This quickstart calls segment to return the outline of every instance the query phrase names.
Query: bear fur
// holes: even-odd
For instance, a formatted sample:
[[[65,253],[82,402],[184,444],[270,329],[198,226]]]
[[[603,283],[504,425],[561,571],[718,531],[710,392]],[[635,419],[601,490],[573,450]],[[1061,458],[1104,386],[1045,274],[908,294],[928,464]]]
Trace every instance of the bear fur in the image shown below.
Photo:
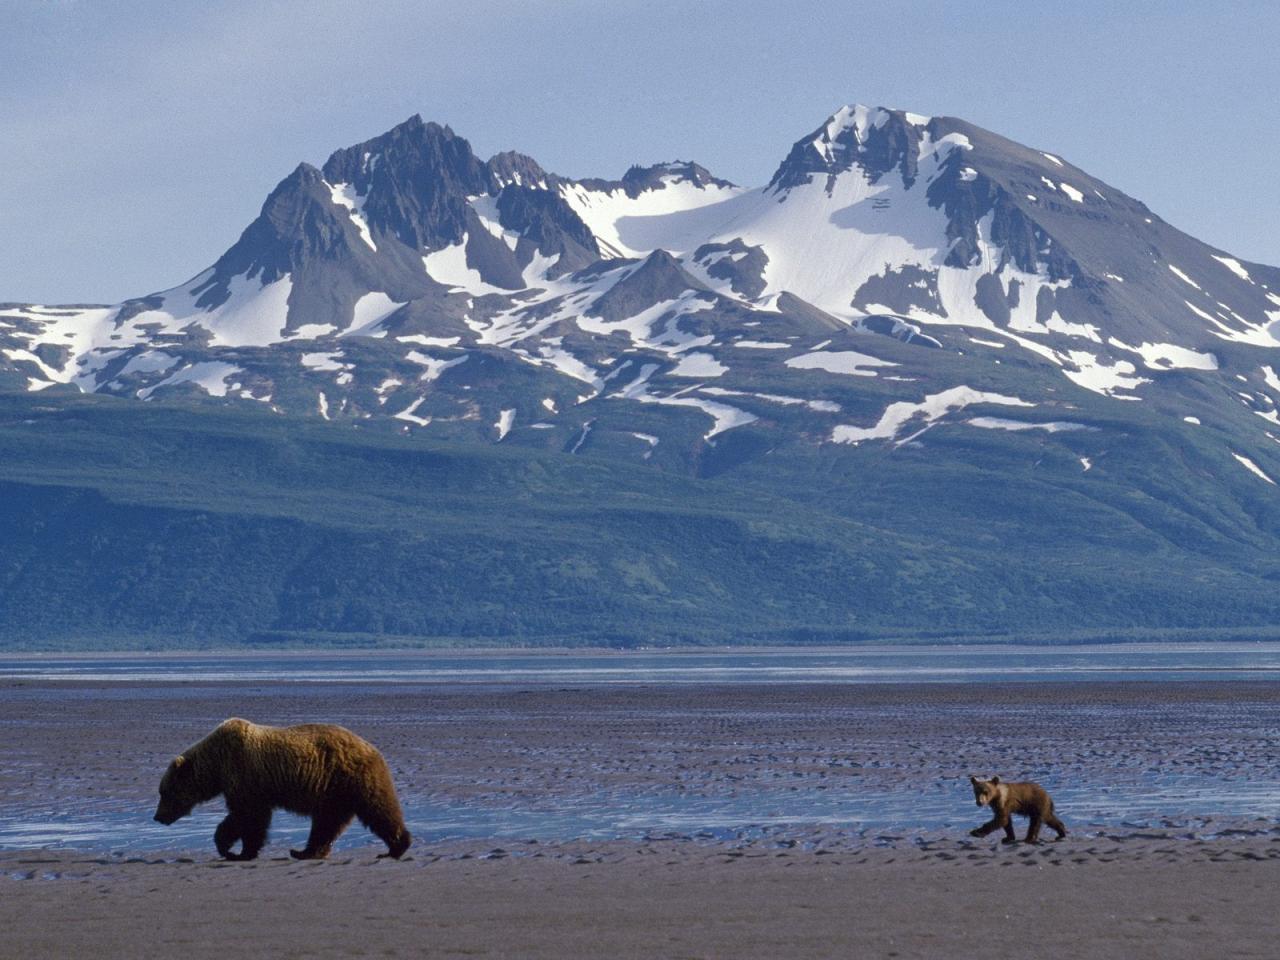
[[[1030,821],[1025,839],[1027,843],[1038,843],[1042,822],[1056,831],[1060,840],[1067,835],[1066,827],[1055,815],[1053,802],[1049,795],[1039,784],[1032,782],[1002,782],[998,776],[983,780],[970,776],[977,806],[991,806],[993,820],[969,832],[971,836],[982,837],[1000,829],[1005,831],[1004,844],[1017,842],[1010,815],[1016,814],[1028,817]]]
[[[400,858],[411,844],[388,766],[377,748],[343,727],[327,724],[306,724],[282,728],[257,724],[231,717],[171,762],[160,783],[160,800],[153,819],[167,825],[190,813],[196,804],[224,795],[228,814],[215,830],[214,841],[219,854],[230,860],[253,860],[264,845],[275,807],[312,818],[310,833],[304,850],[290,850],[295,859],[323,859],[354,817],[388,845],[387,857]],[[242,845],[238,854],[231,849],[238,841]]]

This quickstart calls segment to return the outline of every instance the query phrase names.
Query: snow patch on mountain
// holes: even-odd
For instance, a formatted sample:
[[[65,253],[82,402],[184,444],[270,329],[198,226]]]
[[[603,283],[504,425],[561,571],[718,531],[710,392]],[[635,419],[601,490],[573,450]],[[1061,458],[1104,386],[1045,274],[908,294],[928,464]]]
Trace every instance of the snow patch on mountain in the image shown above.
[[[644,452],[643,459],[648,459],[652,456],[653,450],[659,443],[659,438],[653,435],[639,432],[632,432],[631,436],[647,444],[649,449]]]
[[[40,390],[57,383],[75,383],[83,390],[92,391],[96,385],[90,370],[83,369],[89,353],[111,347],[120,348],[146,342],[149,334],[132,323],[118,327],[112,321],[118,312],[118,307],[67,308],[37,305],[6,308],[1,312],[27,324],[39,332],[27,332],[21,328],[5,330],[5,335],[27,345],[2,351],[9,360],[29,362],[38,369],[44,379],[30,377],[27,386],[28,391]],[[70,356],[59,365],[52,357],[44,361],[32,352],[41,344],[66,348]]]
[[[1131,391],[1151,380],[1136,375],[1136,367],[1129,361],[1117,360],[1112,364],[1108,364],[1090,352],[1073,350],[1066,353],[1074,369],[1064,368],[1063,372],[1072,382],[1091,391],[1118,399],[1135,400],[1140,398],[1120,396],[1119,391]]]
[[[841,411],[841,407],[833,402],[817,400],[808,400],[800,397],[729,389],[716,387],[700,387],[698,392],[714,396],[754,398],[785,406],[803,405],[812,410],[819,412],[837,413]]]
[[[1178,267],[1172,264],[1167,264],[1168,269],[1177,277],[1197,290],[1203,290],[1194,280]]]
[[[479,197],[471,198],[470,203],[480,222],[489,233],[496,238],[502,240],[510,250],[514,252],[520,240],[520,234],[516,231],[507,229],[502,226],[500,220],[500,213],[497,207],[497,197],[485,195]]]
[[[1276,482],[1267,474],[1252,460],[1238,453],[1232,452],[1232,456],[1243,466],[1252,473],[1271,485],[1275,486]]]
[[[1076,203],[1084,203],[1084,193],[1071,185],[1063,181],[1058,184],[1058,189]]]
[[[620,389],[609,396],[622,399],[634,399],[644,392],[644,386],[655,372],[660,368],[660,364],[642,364],[639,373],[628,383]]]
[[[405,302],[395,302],[383,291],[372,291],[361,296],[354,305],[352,322],[344,335],[378,336],[386,333],[377,329],[384,320],[397,310],[404,306]]]
[[[852,320],[856,315],[851,305],[859,289],[888,265],[930,267],[941,260],[939,242],[945,238],[946,214],[928,206],[921,190],[907,190],[900,179],[886,176],[873,185],[857,167],[836,177],[828,193],[828,183],[819,177],[775,195],[762,190],[743,197],[739,217],[711,240],[715,242],[738,240],[747,245],[762,247],[769,259],[764,268],[765,296],[790,292],[832,315]]]
[[[466,255],[468,235],[464,233],[462,241],[435,251],[422,257],[425,270],[430,278],[446,286],[460,289],[474,296],[480,296],[488,294],[506,294],[510,292],[485,282],[479,272],[468,265]]]
[[[498,441],[503,440],[510,432],[514,423],[517,410],[514,408],[508,408],[500,411],[498,420],[494,425],[498,433]]]
[[[408,353],[405,358],[410,362],[426,368],[419,378],[421,382],[432,382],[436,380],[447,370],[460,365],[468,360],[469,355],[464,353],[460,356],[448,359],[442,359],[427,355],[415,350]]]
[[[355,224],[364,243],[373,251],[377,252],[377,246],[373,239],[366,219],[363,210],[366,198],[358,195],[353,185],[346,183],[330,184],[331,196],[334,203],[346,209],[351,219]]]
[[[660,396],[644,392],[636,394],[633,398],[641,402],[675,406],[684,406],[694,408],[711,417],[713,421],[713,427],[704,435],[703,440],[710,440],[720,433],[755,422],[758,418],[754,415],[733,406],[687,395],[694,387],[665,396]]]
[[[425,400],[425,397],[419,397],[408,407],[394,414],[394,418],[401,420],[423,427],[428,426],[432,421],[432,417],[425,417],[419,416],[415,413]]]
[[[674,368],[669,371],[669,375],[674,376],[697,378],[711,378],[718,377],[729,371],[729,367],[721,363],[710,353],[693,351],[683,354]]]
[[[938,420],[950,413],[974,404],[990,404],[1023,407],[1031,407],[1035,405],[1015,397],[980,391],[962,385],[931,395],[918,402],[903,401],[890,404],[873,427],[861,427],[841,425],[834,428],[831,437],[833,442],[857,445],[865,441],[880,439],[895,441],[906,427],[920,427],[901,443],[913,440],[928,429]]]
[[[1280,394],[1280,378],[1273,367],[1268,365],[1263,365],[1260,371],[1267,386],[1278,394]]]
[[[186,383],[195,384],[211,396],[221,397],[227,394],[227,378],[241,370],[233,364],[217,361],[209,361],[187,365],[155,385],[139,390],[137,395],[140,399],[147,400],[159,389]]]
[[[1016,432],[1035,430],[1043,430],[1050,433],[1075,431],[1092,429],[1083,424],[1070,421],[1059,421],[1037,422],[1023,421],[994,417],[980,417],[971,418],[965,421],[967,425],[984,429],[995,429]]]
[[[512,348],[514,352],[523,359],[535,365],[547,365],[572,378],[590,384],[597,393],[603,385],[603,381],[596,370],[563,347],[558,339],[554,341],[544,341],[536,347],[534,353],[524,349]]]
[[[798,369],[814,369],[839,374],[864,377],[877,377],[876,368],[894,367],[898,364],[854,351],[815,351],[787,359],[784,365]]]
[[[396,336],[397,342],[414,344],[431,347],[449,348],[455,346],[460,342],[461,338],[457,336],[449,337],[435,337],[419,334]]]
[[[1229,270],[1238,277],[1249,282],[1253,282],[1248,272],[1238,260],[1227,256],[1212,255],[1214,259],[1221,263]]]
[[[1111,345],[1126,351],[1139,354],[1148,368],[1160,370],[1182,369],[1209,370],[1218,370],[1218,358],[1212,353],[1201,352],[1169,343],[1143,343],[1136,346],[1126,344],[1117,338],[1113,337],[1108,340]]]
[[[567,182],[560,185],[560,194],[591,231],[603,249],[615,257],[644,257],[657,248],[678,254],[691,251],[733,216],[737,208],[734,201],[751,192],[737,187],[724,187],[713,184],[702,185],[673,177],[664,177],[662,188],[645,190],[633,197],[621,186],[609,190],[593,189],[583,184]]]
[[[30,363],[38,368],[43,375],[49,378],[47,385],[53,385],[53,381],[59,380],[59,372],[48,365],[38,356],[25,349],[18,348],[0,351],[4,356],[13,361]],[[29,384],[28,391],[33,389]],[[31,378],[34,383],[35,378]]]
[[[212,274],[207,270],[190,285],[161,294],[161,307],[141,311],[130,320],[133,328],[154,324],[167,331],[176,332],[193,323],[209,331],[214,346],[267,346],[281,341],[288,316],[288,303],[292,288],[291,276],[287,274],[272,282],[264,285],[260,280],[243,275],[234,276],[227,282],[228,295],[225,301],[209,310],[196,305],[201,295],[191,291],[199,290],[203,294]]]
[[[388,394],[397,387],[402,386],[404,382],[399,379],[392,377],[386,377],[375,389],[375,395],[377,396],[379,405],[385,405],[388,399]]]
[[[312,352],[299,355],[299,361],[301,365],[309,369],[319,371],[341,371],[345,366],[341,361],[342,354],[338,352]]]

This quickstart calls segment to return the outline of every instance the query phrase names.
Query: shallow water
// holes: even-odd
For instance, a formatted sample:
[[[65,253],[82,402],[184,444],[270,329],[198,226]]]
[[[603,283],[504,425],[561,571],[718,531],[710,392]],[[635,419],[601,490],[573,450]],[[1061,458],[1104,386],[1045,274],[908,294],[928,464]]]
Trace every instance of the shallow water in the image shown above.
[[[371,683],[388,684],[443,683],[516,683],[521,685],[872,682],[1013,682],[1143,680],[1280,680],[1280,642],[1205,644],[1129,644],[1040,647],[1016,646],[959,646],[866,647],[821,651],[546,653],[452,655],[426,652],[341,654],[185,655],[128,655],[110,656],[0,655],[0,678],[29,680]]]
[[[1230,647],[1030,651],[1006,649],[795,653],[485,656],[33,657],[0,658],[0,731],[0,849],[63,848],[106,851],[187,850],[209,853],[223,804],[216,800],[170,828],[151,821],[159,775],[170,757],[228,714],[275,723],[333,720],[367,735],[387,753],[411,829],[420,843],[488,837],[506,843],[661,836],[726,839],[908,836],[930,831],[960,835],[989,816],[973,804],[967,773],[1036,779],[1049,789],[1075,833],[1164,829],[1202,836],[1275,827],[1280,817],[1280,683],[1280,648],[1239,645]],[[307,820],[277,812],[270,841],[276,853],[305,842]],[[358,823],[340,840],[339,849],[377,843]],[[1129,685],[1098,680],[1186,681]]]
[[[419,845],[479,838],[505,842],[669,838],[725,840],[773,835],[795,836],[809,830],[818,838],[833,831],[872,839],[950,830],[960,835],[990,818],[967,798],[968,783],[952,783],[924,791],[874,792],[847,790],[746,791],[734,796],[682,796],[672,793],[614,793],[521,805],[500,806],[406,797],[405,814]],[[1280,820],[1280,783],[1234,785],[1230,790],[1190,778],[1164,778],[1152,789],[1146,787],[1140,792],[1108,790],[1102,795],[1083,787],[1056,787],[1053,793],[1060,810],[1071,810],[1070,825],[1075,833],[1090,835],[1115,830],[1175,829],[1201,837],[1273,828]],[[169,828],[150,820],[149,810],[125,809],[50,813],[27,811],[0,815],[0,849],[64,848],[90,850],[211,850],[213,829],[225,813],[215,801]],[[309,825],[306,819],[277,811],[270,842],[279,849],[304,846]],[[357,822],[336,845],[342,849],[378,844]],[[1022,833],[1026,822],[1017,819],[1015,825]]]

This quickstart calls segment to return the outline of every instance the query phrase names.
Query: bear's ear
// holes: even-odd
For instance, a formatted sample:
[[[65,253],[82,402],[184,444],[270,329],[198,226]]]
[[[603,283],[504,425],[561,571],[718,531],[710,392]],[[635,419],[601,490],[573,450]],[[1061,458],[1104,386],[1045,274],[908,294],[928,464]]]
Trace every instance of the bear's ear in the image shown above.
[[[998,775],[992,777],[990,781],[993,785],[1000,783],[1000,779]]]
[[[971,782],[971,784],[975,784],[976,785],[979,781],[977,777],[972,775],[969,778]]]
[[[186,761],[186,757],[179,755],[173,760],[173,765],[175,769],[181,768]]]

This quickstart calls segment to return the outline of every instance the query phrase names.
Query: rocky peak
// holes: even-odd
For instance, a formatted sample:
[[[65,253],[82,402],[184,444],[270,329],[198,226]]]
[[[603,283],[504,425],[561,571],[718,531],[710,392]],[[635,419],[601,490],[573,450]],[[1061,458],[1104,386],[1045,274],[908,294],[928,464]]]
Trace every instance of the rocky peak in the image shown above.
[[[576,181],[587,189],[608,192],[622,190],[633,199],[648,191],[665,189],[671,183],[689,182],[702,189],[711,186],[722,188],[731,188],[736,186],[729,181],[715,177],[705,168],[695,162],[678,160],[646,166],[634,165],[629,168],[620,180],[608,180],[593,178]]]
[[[731,182],[715,177],[705,168],[695,162],[678,160],[647,166],[633,165],[624,175],[619,183],[629,196],[634,197],[647,190],[662,189],[669,183],[688,182],[703,188],[710,186],[722,188],[730,188],[734,186]]]
[[[534,187],[544,187],[559,179],[542,168],[533,158],[515,151],[506,151],[493,155],[486,164],[496,184],[500,187],[512,183],[519,186]]]
[[[703,291],[712,296],[709,290],[685,270],[677,260],[664,250],[655,250],[623,279],[595,301],[591,309],[593,313],[611,322],[627,318],[664,301],[676,300],[690,290]]]
[[[334,153],[323,167],[324,178],[331,184],[350,184],[363,200],[363,213],[373,233],[391,233],[414,249],[434,249],[460,242],[466,226],[467,197],[494,192],[497,186],[488,166],[475,156],[468,141],[454,133],[449,127],[424,122],[417,114],[381,136]]]
[[[921,141],[930,120],[902,111],[855,104],[842,108],[815,130],[795,143],[769,183],[769,189],[781,191],[811,182],[815,175],[830,179],[857,166],[861,167],[872,183],[891,170],[899,170],[905,186],[910,187],[915,181]]]

